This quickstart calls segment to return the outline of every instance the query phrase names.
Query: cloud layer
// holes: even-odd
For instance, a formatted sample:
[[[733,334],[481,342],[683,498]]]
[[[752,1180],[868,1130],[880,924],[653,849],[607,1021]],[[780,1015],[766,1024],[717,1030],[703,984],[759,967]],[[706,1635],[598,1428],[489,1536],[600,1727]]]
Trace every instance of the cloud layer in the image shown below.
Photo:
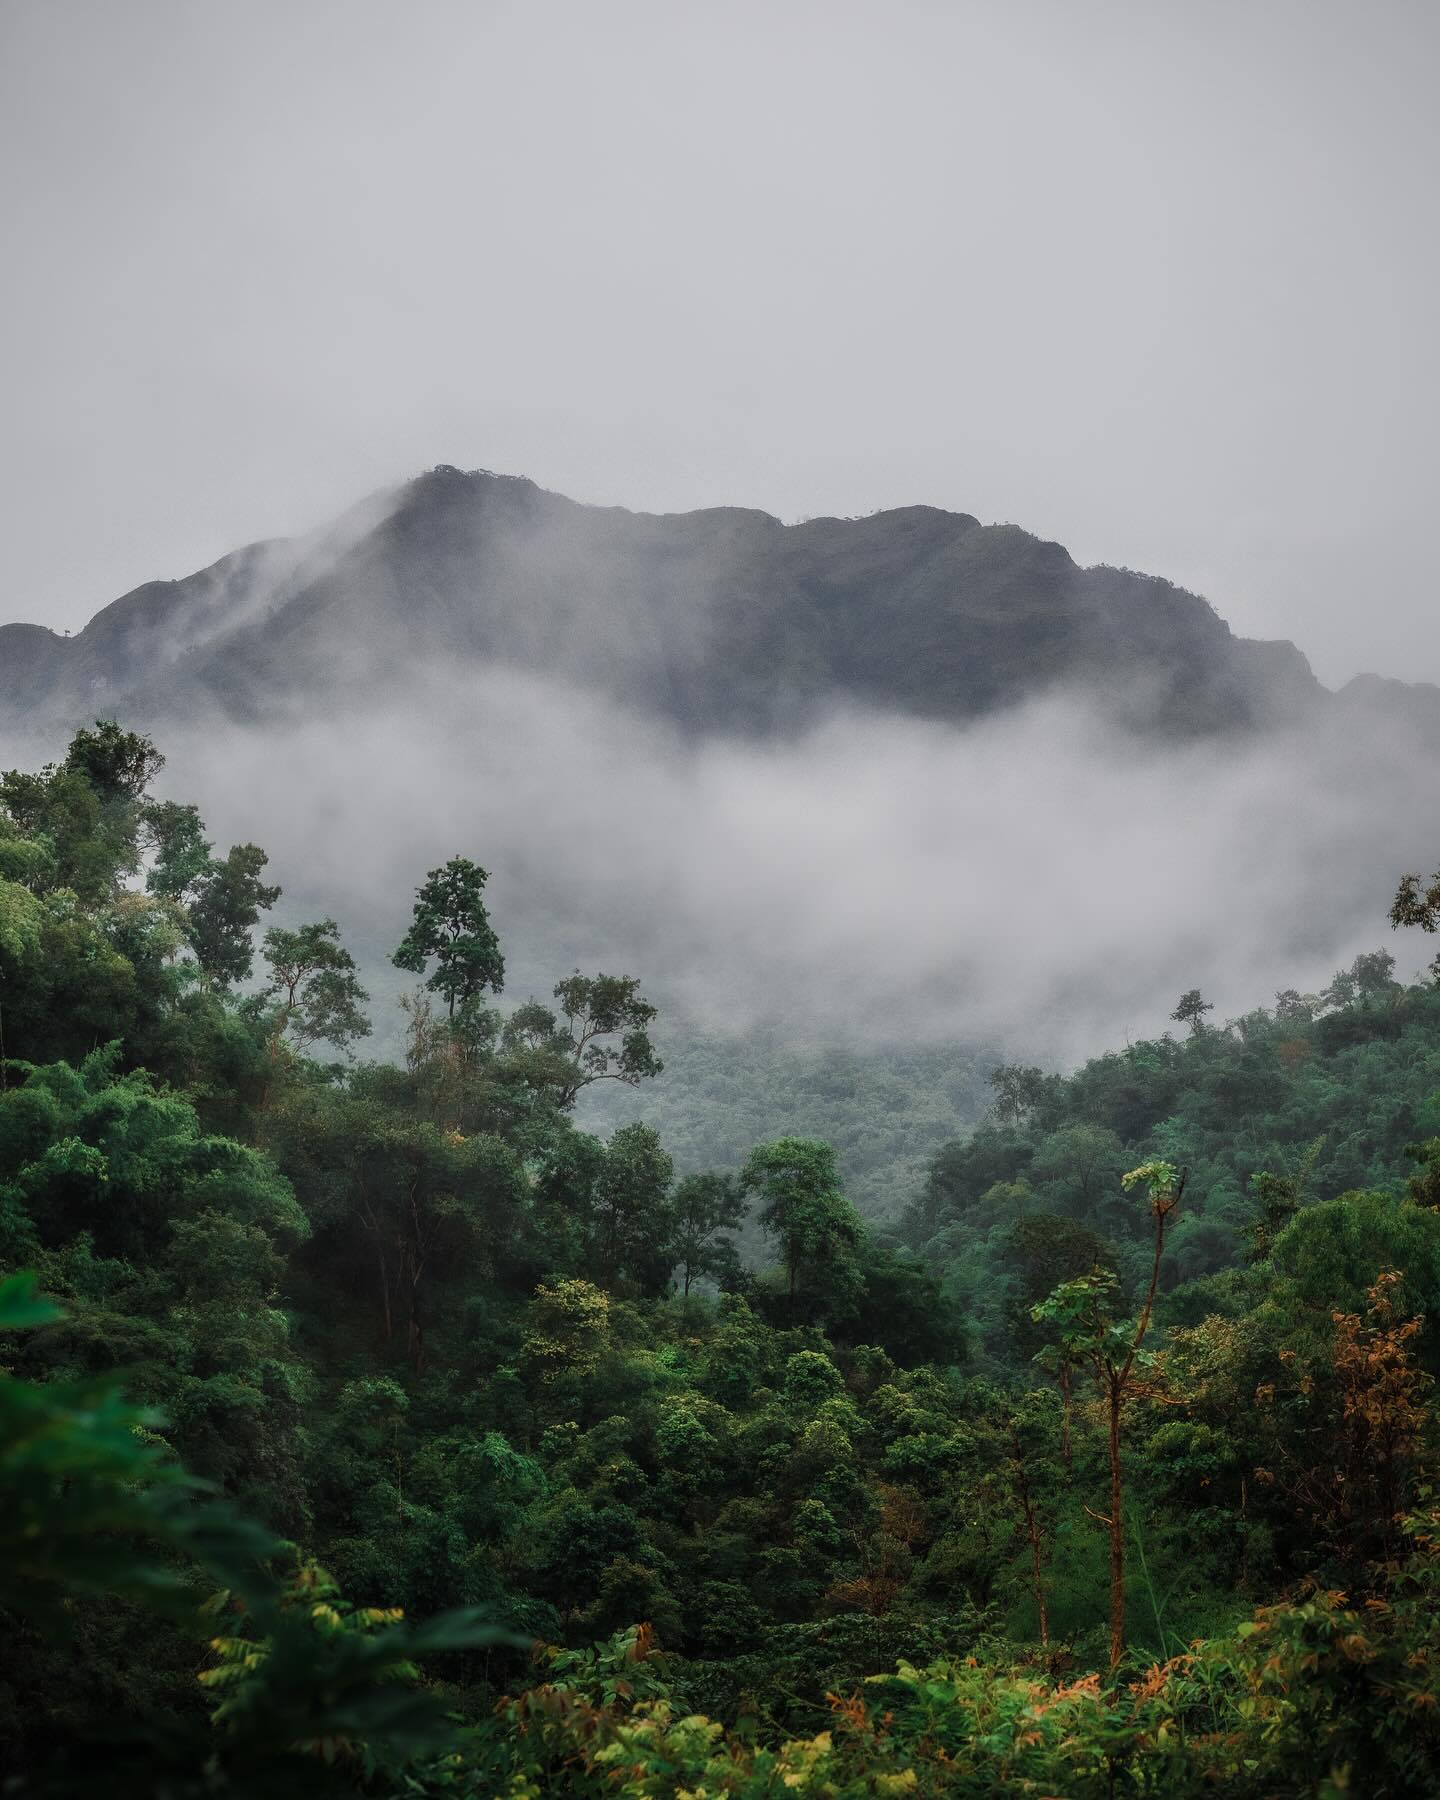
[[[669,1008],[713,1029],[778,1023],[804,1042],[995,1041],[1060,1063],[1164,1028],[1179,991],[1198,984],[1224,1016],[1267,1001],[1278,987],[1313,989],[1360,950],[1390,941],[1384,916],[1399,873],[1440,858],[1440,813],[1433,764],[1399,728],[1359,743],[1319,731],[1169,749],[1143,745],[1072,700],[1029,705],[964,731],[881,716],[837,713],[789,745],[690,741],[558,684],[496,670],[459,688],[440,676],[381,711],[344,708],[254,732],[233,727],[162,734],[168,790],[198,801],[217,839],[262,842],[295,912],[333,912],[373,969],[379,1011],[402,980],[383,966],[424,870],[459,852],[490,869],[492,911],[511,961],[510,995],[541,991],[574,964],[634,971]],[[1401,974],[1419,970],[1426,946],[1397,940]]]

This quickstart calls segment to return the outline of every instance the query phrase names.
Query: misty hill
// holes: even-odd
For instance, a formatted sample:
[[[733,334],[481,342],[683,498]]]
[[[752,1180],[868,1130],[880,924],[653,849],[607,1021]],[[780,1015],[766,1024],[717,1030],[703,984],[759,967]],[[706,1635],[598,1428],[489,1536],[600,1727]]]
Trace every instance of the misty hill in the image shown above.
[[[0,627],[0,702],[11,725],[121,710],[132,719],[196,716],[212,710],[250,720],[338,691],[390,690],[408,673],[513,665],[559,677],[693,732],[789,730],[837,701],[934,720],[965,721],[1061,684],[1094,691],[1112,717],[1185,735],[1288,719],[1330,701],[1294,645],[1237,638],[1208,602],[1163,580],[1112,567],[1080,568],[1064,548],[1016,528],[923,506],[787,525],[761,511],[727,508],[660,516],[580,505],[518,478],[442,467],[370,502],[311,539],[252,545],[183,580],[152,582],[105,607],[73,640],[25,623]],[[1437,694],[1415,700],[1426,721],[1437,717]]]

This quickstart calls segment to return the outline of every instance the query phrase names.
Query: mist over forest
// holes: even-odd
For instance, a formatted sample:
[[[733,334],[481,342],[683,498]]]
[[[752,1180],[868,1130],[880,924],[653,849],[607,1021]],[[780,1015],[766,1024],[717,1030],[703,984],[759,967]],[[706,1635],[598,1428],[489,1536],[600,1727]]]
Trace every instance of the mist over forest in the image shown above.
[[[809,1044],[996,1043],[1062,1067],[1113,1042],[1161,1030],[1180,986],[1199,982],[1232,1015],[1289,986],[1312,992],[1376,939],[1376,922],[1431,799],[1440,751],[1440,691],[1365,680],[1329,695],[1290,645],[1248,645],[1203,600],[1150,577],[1077,568],[1059,546],[929,508],[793,527],[735,510],[662,518],[575,506],[519,480],[443,469],[365,503],[304,541],[254,547],[186,580],[154,584],[104,610],[76,640],[8,632],[30,663],[0,740],[9,764],[100,707],[156,728],[171,765],[156,789],[194,796],[218,837],[263,843],[286,894],[281,913],[333,913],[356,941],[381,996],[398,988],[383,966],[415,880],[461,840],[491,869],[494,914],[516,948],[510,992],[544,991],[566,959],[639,968],[676,1021],[719,1036],[776,1027]],[[904,656],[875,632],[884,606],[901,610],[917,647]]]
[[[784,7],[569,0],[4,0],[0,5],[0,495],[0,1800],[1431,1800],[1440,1790],[1440,682],[1433,525],[1440,11],[1400,0],[1161,8],[1134,0],[793,0]]]
[[[252,545],[187,578],[150,584],[101,611],[75,639],[15,626],[0,761],[37,764],[98,707],[153,728],[168,760],[154,791],[195,800],[217,841],[262,845],[283,921],[334,916],[357,957],[371,1001],[374,1053],[400,1054],[411,984],[389,961],[417,881],[463,842],[490,871],[490,907],[509,954],[503,1008],[540,999],[574,966],[637,971],[659,1010],[665,1074],[640,1091],[605,1086],[578,1104],[596,1131],[643,1119],[661,1130],[685,1173],[743,1159],[749,1143],[788,1129],[828,1138],[864,1216],[895,1224],[936,1150],[989,1107],[985,1070],[1006,1058],[1062,1071],[1112,1046],[1165,1032],[1179,992],[1199,983],[1222,1017],[1240,1016],[1284,990],[1314,993],[1378,941],[1390,887],[1429,808],[1440,754],[1440,692],[1369,678],[1330,694],[1293,646],[1237,639],[1209,603],[1159,578],[1077,566],[1058,544],[927,507],[794,526],[734,509],[662,517],[578,506],[523,479],[443,467],[360,503],[300,540]],[[889,609],[901,642],[876,626]]]
[[[1440,1007],[1422,936],[1440,927],[1440,886],[1405,870],[1436,819],[1440,693],[1366,678],[1326,691],[1293,647],[1238,639],[1204,599],[1130,570],[1080,569],[1057,544],[928,508],[787,526],[763,514],[596,514],[513,478],[439,468],[298,544],[260,545],[118,599],[73,639],[18,623],[0,629],[0,1253],[0,1323],[22,1354],[0,1397],[24,1551],[0,1575],[26,1657],[3,1664],[0,1735],[35,1793],[70,1793],[131,1712],[137,1794],[162,1760],[309,1793],[322,1740],[339,1793],[490,1792],[609,1791],[606,1748],[650,1733],[625,1793],[668,1795],[679,1767],[745,1794],[991,1791],[989,1708],[1063,1696],[1075,1660],[1106,1667],[1074,1688],[1101,1710],[1017,1740],[1033,1775],[1080,1795],[1094,1735],[1124,1726],[1135,1768],[1185,1719],[1201,1784],[1219,1755],[1257,1767],[1246,1631],[1286,1629],[1297,1641],[1261,1730],[1283,1746],[1320,1580],[1340,1654],[1411,1671],[1434,1633],[1398,1603],[1431,1569],[1420,1505],[1430,1456],[1428,1300],[1439,1269]],[[208,1722],[183,1678],[185,1628],[133,1663],[104,1634],[148,1629],[131,1596],[168,1581],[216,1585],[237,1619],[197,1675],[220,1696]],[[87,1581],[99,1596],[75,1740],[49,1608]],[[1356,1743],[1425,1778],[1433,1748],[1334,1702],[1330,1768]],[[136,1356],[143,1413],[101,1385],[117,1434],[96,1464],[87,1381]],[[937,1695],[981,1785],[960,1788],[925,1719]],[[908,1724],[876,1735],[854,1681],[881,1681]],[[1374,1645],[1345,1596],[1353,1585],[1396,1624]],[[444,1707],[478,1719],[459,1753]],[[220,1511],[171,1499],[195,1479]]]

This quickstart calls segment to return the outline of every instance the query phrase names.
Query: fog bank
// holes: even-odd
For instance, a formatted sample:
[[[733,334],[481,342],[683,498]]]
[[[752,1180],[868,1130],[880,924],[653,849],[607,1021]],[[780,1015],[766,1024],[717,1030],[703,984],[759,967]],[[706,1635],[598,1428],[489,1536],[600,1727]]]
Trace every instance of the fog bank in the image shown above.
[[[251,730],[228,725],[160,731],[164,792],[196,801],[221,844],[252,838],[268,849],[287,915],[332,913],[369,968],[380,1029],[405,980],[385,964],[425,870],[458,853],[489,868],[491,910],[511,964],[506,1000],[543,992],[574,965],[636,972],[666,1011],[712,1031],[778,1025],[806,1044],[989,1040],[1060,1065],[1164,1028],[1180,990],[1199,985],[1223,1017],[1269,1001],[1277,987],[1312,991],[1361,950],[1390,942],[1407,977],[1427,962],[1424,942],[1391,938],[1385,915],[1399,873],[1440,856],[1440,801],[1433,762],[1399,726],[1359,744],[1330,729],[1157,749],[1116,731],[1078,700],[1048,699],[962,730],[879,715],[837,712],[789,744],[690,740],[565,686],[498,670],[456,686],[439,677],[378,711],[369,704]]]

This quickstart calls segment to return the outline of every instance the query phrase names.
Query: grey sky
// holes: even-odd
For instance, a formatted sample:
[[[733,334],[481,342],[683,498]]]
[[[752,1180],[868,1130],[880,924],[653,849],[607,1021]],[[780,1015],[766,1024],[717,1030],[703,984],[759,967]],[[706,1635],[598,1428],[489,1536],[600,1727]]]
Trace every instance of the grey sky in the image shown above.
[[[1363,668],[1440,681],[1431,515],[1439,386],[1436,207],[1440,9],[1431,4],[993,0],[993,4],[682,4],[308,0],[0,0],[0,483],[0,616],[72,626],[140,580],[187,572],[243,541],[308,528],[373,488],[439,461],[524,473],[580,499],[657,509],[744,502],[791,517],[922,501],[1027,524],[1090,560],[1127,562],[1199,587],[1242,632],[1293,637],[1331,683]]]

